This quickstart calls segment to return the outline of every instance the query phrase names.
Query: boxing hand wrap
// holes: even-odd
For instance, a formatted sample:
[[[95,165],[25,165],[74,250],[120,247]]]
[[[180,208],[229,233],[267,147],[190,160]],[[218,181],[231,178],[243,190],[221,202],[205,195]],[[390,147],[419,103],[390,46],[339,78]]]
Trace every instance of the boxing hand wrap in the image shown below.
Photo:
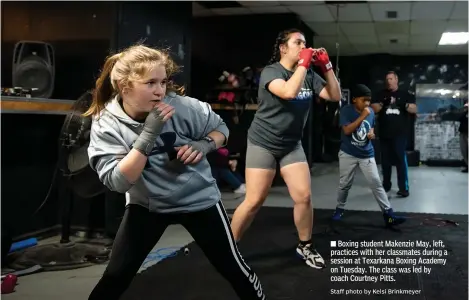
[[[202,153],[204,156],[213,151],[216,150],[216,145],[215,141],[211,138],[207,136],[201,140],[197,141],[194,141],[190,143],[190,147],[195,151]]]
[[[313,56],[313,60],[314,64],[320,67],[323,73],[325,73],[331,70],[332,70],[332,65],[330,61],[329,57],[325,49],[323,48],[319,48],[321,49],[314,49]]]
[[[164,126],[163,116],[161,116],[161,112],[155,107],[148,115],[145,121],[142,131],[136,140],[133,144],[133,148],[137,150],[146,156],[150,154],[154,146],[155,142],[157,138],[161,132]]]
[[[298,66],[302,66],[306,68],[307,69],[309,68],[312,60],[313,53],[313,49],[311,48],[305,48],[304,50],[303,48],[299,54],[299,57]]]

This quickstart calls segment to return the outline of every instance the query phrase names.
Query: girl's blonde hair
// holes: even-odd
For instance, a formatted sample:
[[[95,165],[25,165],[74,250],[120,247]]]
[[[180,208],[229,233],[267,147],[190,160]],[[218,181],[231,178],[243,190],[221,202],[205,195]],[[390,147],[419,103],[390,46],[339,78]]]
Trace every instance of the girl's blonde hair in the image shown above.
[[[103,68],[99,77],[96,81],[96,85],[93,94],[93,99],[89,108],[82,116],[99,115],[100,111],[104,109],[106,103],[112,100],[114,96],[121,92],[122,88],[130,86],[132,81],[142,80],[154,67],[161,64],[165,67],[168,79],[170,78],[179,71],[179,68],[166,51],[154,49],[143,45],[138,44],[130,47],[119,53],[107,57]],[[167,92],[174,92],[180,95],[184,95],[184,88],[178,86],[173,82],[168,80],[167,87]]]

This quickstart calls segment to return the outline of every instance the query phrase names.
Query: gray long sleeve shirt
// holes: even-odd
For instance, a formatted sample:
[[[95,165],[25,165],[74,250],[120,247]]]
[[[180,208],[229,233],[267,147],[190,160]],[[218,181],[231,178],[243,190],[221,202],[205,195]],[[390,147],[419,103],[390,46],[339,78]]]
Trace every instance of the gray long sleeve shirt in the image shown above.
[[[162,100],[175,108],[175,114],[166,122],[162,132],[155,142],[155,146],[139,179],[134,183],[129,183],[120,171],[118,164],[123,157],[131,150],[132,145],[142,130],[143,124],[132,119],[124,112],[116,97],[109,102],[101,113],[99,118],[94,118],[91,130],[91,139],[88,151],[90,165],[98,174],[100,179],[109,189],[126,194],[126,204],[139,204],[154,212],[165,213],[188,212],[203,210],[217,203],[221,196],[215,180],[212,176],[210,166],[205,156],[198,164],[186,165],[175,159],[175,148],[203,138],[213,131],[221,132],[228,139],[229,131],[226,125],[219,115],[213,112],[209,104],[196,99],[171,93]]]

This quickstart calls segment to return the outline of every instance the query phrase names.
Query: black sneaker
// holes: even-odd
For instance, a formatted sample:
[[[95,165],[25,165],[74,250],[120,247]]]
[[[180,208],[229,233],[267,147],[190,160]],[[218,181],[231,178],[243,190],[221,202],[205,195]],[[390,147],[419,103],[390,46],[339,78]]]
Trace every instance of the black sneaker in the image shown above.
[[[399,190],[397,193],[398,196],[403,197],[404,197],[404,198],[409,196],[410,195],[409,191],[405,190]]]
[[[387,193],[391,190],[392,184],[386,184],[383,182],[382,184],[385,191]]]
[[[335,210],[333,215],[332,218],[333,221],[339,221],[343,215],[344,213],[344,209],[339,208],[335,208],[337,209]]]
[[[300,243],[297,247],[296,251],[298,256],[305,261],[308,266],[318,269],[322,269],[326,267],[325,262],[321,255],[312,247],[312,244],[308,244],[304,246],[303,247]]]
[[[383,217],[385,222],[385,224],[387,227],[391,227],[397,225],[399,225],[405,222],[406,220],[406,218],[401,216],[396,216],[394,213],[392,208],[383,213]]]

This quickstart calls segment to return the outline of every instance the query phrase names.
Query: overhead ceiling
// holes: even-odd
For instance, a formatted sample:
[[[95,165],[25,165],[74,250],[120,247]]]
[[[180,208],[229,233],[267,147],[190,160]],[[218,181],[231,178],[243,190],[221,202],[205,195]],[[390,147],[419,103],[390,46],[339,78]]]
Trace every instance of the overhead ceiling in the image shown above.
[[[197,17],[258,14],[295,13],[317,34],[314,41],[314,47],[325,47],[331,55],[336,52],[336,43],[338,42],[340,55],[360,55],[373,53],[408,54],[437,54],[441,55],[450,54],[468,54],[468,44],[439,46],[438,43],[443,32],[468,32],[468,1],[354,1],[344,4],[328,4],[334,1],[205,1],[203,2],[193,2],[193,16]]]

